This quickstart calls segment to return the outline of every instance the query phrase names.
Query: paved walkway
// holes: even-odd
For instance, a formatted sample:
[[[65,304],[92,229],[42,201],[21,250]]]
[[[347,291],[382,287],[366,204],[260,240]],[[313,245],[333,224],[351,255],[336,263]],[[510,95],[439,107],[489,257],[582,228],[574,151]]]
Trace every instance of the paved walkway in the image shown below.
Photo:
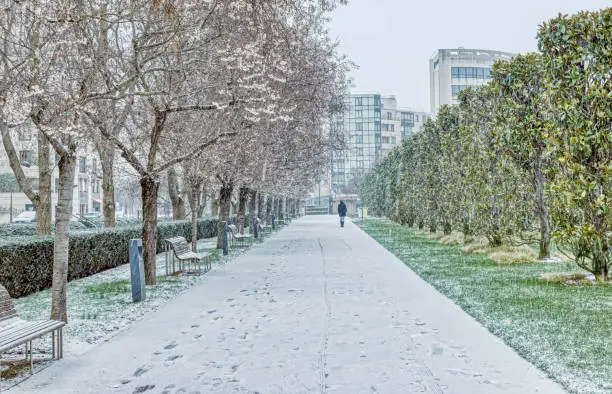
[[[67,358],[38,373],[10,392],[79,393],[241,393],[259,394],[340,393],[352,394],[367,393],[401,394],[410,393],[559,393],[563,391],[447,299],[443,297],[394,257],[351,223],[340,229],[333,217],[308,217],[299,220],[223,268],[211,272],[205,281],[109,341],[80,356]]]

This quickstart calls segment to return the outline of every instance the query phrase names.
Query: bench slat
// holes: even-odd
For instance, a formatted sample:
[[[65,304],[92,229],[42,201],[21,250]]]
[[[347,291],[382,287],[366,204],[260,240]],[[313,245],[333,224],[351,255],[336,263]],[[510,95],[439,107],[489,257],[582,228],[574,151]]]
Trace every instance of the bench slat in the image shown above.
[[[10,342],[3,342],[0,346],[0,352],[10,349],[30,341],[38,338],[62,327],[65,325],[63,322],[54,322],[57,324],[46,326],[43,328],[39,328],[21,336],[17,338]]]
[[[48,330],[51,326],[51,330],[55,328],[52,327],[61,327],[66,323],[50,320],[52,321],[38,321],[30,322],[24,321],[20,324],[12,327],[6,330],[2,330],[0,333],[0,347],[6,345],[6,343],[9,343],[22,337],[30,335],[39,331],[43,331]]]

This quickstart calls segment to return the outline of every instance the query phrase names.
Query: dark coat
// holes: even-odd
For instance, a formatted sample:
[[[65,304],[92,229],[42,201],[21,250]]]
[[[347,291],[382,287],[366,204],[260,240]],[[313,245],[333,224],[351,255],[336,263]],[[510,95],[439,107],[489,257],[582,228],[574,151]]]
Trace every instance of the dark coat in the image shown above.
[[[344,202],[342,201],[341,201],[338,206],[338,212],[339,216],[346,216],[347,210],[347,208]]]

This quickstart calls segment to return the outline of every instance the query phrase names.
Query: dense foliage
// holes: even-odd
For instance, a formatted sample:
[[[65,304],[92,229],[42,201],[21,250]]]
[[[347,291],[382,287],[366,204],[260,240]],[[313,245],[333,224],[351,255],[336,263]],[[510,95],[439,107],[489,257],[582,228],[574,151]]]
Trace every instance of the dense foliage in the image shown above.
[[[601,281],[606,281],[612,261],[612,121],[612,7],[596,12],[585,12],[572,16],[561,16],[541,25],[538,36],[541,54],[518,55],[509,61],[496,62],[491,72],[492,80],[487,85],[462,91],[458,107],[442,107],[434,121],[428,121],[421,132],[406,140],[367,175],[361,190],[362,201],[374,214],[386,216],[401,223],[447,233],[456,230],[465,234],[486,236],[493,247],[508,242],[539,242],[541,259],[549,258],[551,239],[555,239],[581,267],[591,272]]]
[[[3,237],[0,243],[0,281],[7,289],[12,297],[19,297],[51,287],[53,258],[53,237],[24,236],[22,237]],[[116,266],[129,263],[129,253],[128,247],[130,239],[140,238],[142,226],[130,226],[128,227],[71,233],[69,248],[68,280],[85,277]],[[157,249],[158,254],[163,250],[163,240],[173,236],[182,236],[188,239],[191,235],[191,220],[159,223]],[[198,238],[209,238],[216,234],[217,220],[213,219],[198,220],[197,226]]]

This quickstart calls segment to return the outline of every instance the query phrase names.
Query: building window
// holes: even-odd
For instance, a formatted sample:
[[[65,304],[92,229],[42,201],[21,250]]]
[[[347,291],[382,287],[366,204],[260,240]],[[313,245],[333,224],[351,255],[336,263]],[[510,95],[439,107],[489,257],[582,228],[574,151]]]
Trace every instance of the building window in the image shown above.
[[[465,89],[469,87],[469,85],[453,85],[451,86],[452,92],[452,96],[453,98],[457,98],[460,92]]]
[[[389,125],[387,124],[382,124],[382,131],[389,131]]]
[[[451,78],[469,78],[486,79],[490,79],[490,68],[484,67],[451,67]]]
[[[87,179],[85,178],[80,178],[79,180],[80,192],[87,192]]]
[[[421,121],[419,120],[419,116],[420,115],[416,114],[415,117],[416,122],[417,122]]]
[[[364,149],[362,148],[357,148],[356,150],[357,156],[363,156],[364,154]]]
[[[86,171],[86,158],[84,157],[79,157],[79,172],[81,173],[85,173]]]
[[[28,132],[21,131],[17,133],[20,141],[30,141],[32,138],[31,134]]]
[[[362,97],[356,97],[355,100],[355,104],[358,106],[362,106],[363,104],[363,102]]]
[[[34,160],[33,151],[28,150],[24,150],[19,152],[19,157],[21,165],[22,164],[27,164],[32,165],[34,164]]]
[[[356,110],[356,118],[363,118],[363,110]]]
[[[393,118],[393,116],[391,112],[387,112],[387,120],[392,120]]]
[[[39,190],[39,178],[37,177],[28,177],[28,179],[32,187],[32,190],[36,192]]]
[[[393,131],[391,132],[395,131],[394,126],[394,124],[390,124],[389,127],[390,125],[390,131]]]
[[[355,143],[358,144],[363,144],[363,135],[356,135],[355,138]]]
[[[375,122],[375,131],[381,131],[381,123],[379,122]]]
[[[355,124],[355,130],[358,131],[362,131],[363,129],[363,123],[359,122]]]

